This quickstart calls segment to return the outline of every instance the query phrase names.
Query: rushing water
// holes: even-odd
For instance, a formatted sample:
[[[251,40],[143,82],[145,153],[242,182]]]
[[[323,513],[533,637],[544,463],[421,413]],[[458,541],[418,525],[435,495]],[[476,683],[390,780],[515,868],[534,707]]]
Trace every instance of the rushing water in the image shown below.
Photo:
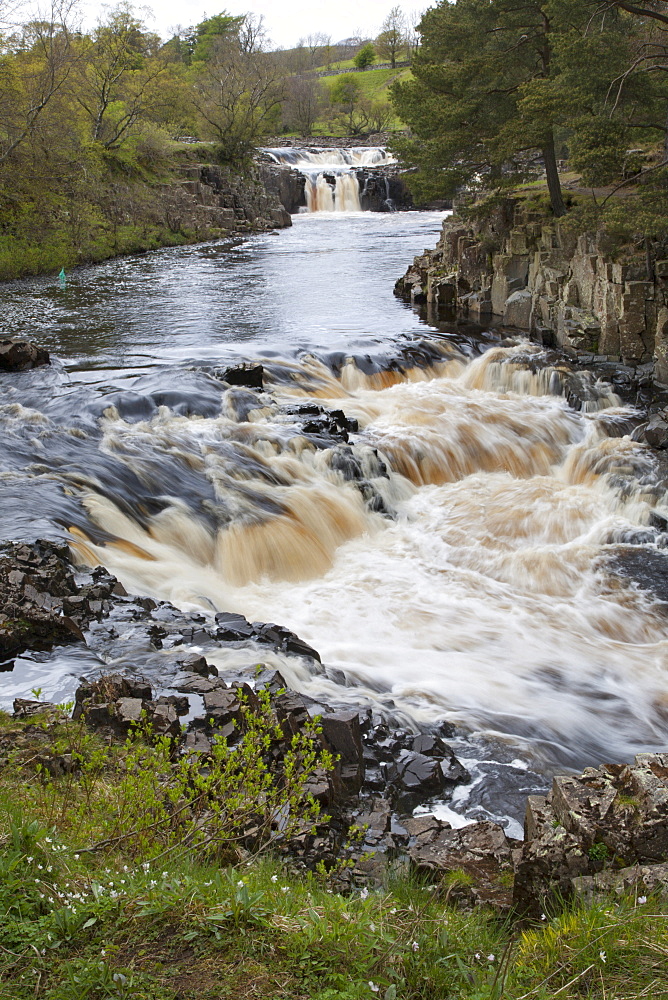
[[[442,215],[412,213],[300,216],[292,230],[238,242],[169,250],[76,272],[63,292],[51,278],[7,285],[0,291],[7,330],[32,335],[55,353],[60,365],[2,379],[3,448],[0,487],[5,537],[61,532],[82,564],[105,564],[130,590],[208,614],[220,609],[286,625],[321,652],[323,663],[342,674],[315,675],[295,656],[280,664],[292,683],[315,698],[366,706],[417,726],[453,721],[469,734],[482,733],[469,757],[494,750],[514,770],[516,790],[531,788],[523,773],[629,757],[638,750],[665,747],[668,730],[666,622],[660,606],[648,595],[620,583],[608,564],[621,545],[656,555],[664,538],[650,524],[654,511],[668,513],[650,451],[626,436],[630,415],[606,385],[588,384],[588,404],[576,412],[561,395],[568,374],[534,345],[456,328],[435,332],[392,296],[392,283],[418,251],[434,242]],[[71,693],[74,673],[100,664],[69,651],[20,661],[4,681],[3,702],[39,683],[47,695]],[[305,430],[297,406],[313,402],[359,421],[348,445]],[[212,376],[214,367],[241,357],[260,359],[265,367],[265,396],[227,388]],[[223,667],[240,653],[211,654]],[[507,808],[488,803],[492,815]]]
[[[386,166],[398,162],[384,147],[355,147],[348,149],[316,147],[303,148],[270,148],[263,150],[274,162],[292,167],[305,175],[306,180],[305,189],[307,212],[356,212],[361,210],[359,179],[355,168]]]

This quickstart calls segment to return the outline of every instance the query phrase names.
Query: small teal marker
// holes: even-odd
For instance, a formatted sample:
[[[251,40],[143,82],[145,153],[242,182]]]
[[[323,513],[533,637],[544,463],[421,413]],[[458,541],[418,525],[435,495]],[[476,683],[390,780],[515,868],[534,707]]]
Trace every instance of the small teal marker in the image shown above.
[[[61,268],[59,275],[60,288],[65,288],[67,283],[66,275],[64,268]]]

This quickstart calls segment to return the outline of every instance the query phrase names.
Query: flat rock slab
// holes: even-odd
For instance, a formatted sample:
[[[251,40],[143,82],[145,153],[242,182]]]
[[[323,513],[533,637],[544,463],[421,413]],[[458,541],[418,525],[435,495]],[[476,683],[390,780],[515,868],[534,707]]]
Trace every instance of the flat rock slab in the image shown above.
[[[508,910],[512,903],[513,870],[512,865],[512,845],[501,826],[487,821],[475,823],[460,829],[452,829],[432,817],[421,817],[405,821],[404,825],[413,839],[408,853],[413,868],[424,875],[444,879],[448,885],[448,894],[465,903],[487,905],[502,911]]]

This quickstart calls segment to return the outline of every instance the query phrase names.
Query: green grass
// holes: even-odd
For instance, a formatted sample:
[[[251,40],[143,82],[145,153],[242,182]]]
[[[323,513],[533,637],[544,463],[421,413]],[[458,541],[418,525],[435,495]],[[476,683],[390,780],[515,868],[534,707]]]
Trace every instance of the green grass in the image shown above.
[[[354,78],[359,83],[362,95],[371,100],[386,100],[388,87],[395,81],[411,79],[411,69],[407,67],[402,69],[381,68],[377,69],[372,68],[364,71],[355,73]],[[323,82],[329,89],[338,77],[324,77]]]
[[[214,852],[165,851],[165,830],[82,851],[123,817],[118,775],[126,749],[76,727],[49,729],[46,719],[22,726],[4,716],[0,720],[0,831],[0,999],[78,1000],[114,997],[141,1000],[360,1000],[377,996],[386,1000],[530,1000],[593,998],[623,1000],[668,996],[668,904],[659,900],[611,899],[593,907],[569,906],[532,926],[515,926],[482,909],[469,914],[450,906],[448,879],[424,884],[402,869],[388,868],[383,886],[338,893],[328,876],[297,871],[274,857],[241,855],[233,843]],[[62,753],[68,741],[91,767],[50,780],[38,765],[46,753]],[[137,799],[150,811],[152,799],[138,777]],[[164,772],[158,786],[170,784]]]

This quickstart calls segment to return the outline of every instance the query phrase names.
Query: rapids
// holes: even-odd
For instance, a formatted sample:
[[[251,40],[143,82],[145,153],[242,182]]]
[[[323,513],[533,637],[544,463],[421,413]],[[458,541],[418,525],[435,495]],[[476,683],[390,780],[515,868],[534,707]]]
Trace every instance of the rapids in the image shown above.
[[[131,591],[208,615],[219,609],[285,625],[318,650],[327,669],[317,673],[296,656],[277,660],[290,683],[319,702],[366,707],[416,728],[454,722],[462,733],[458,754],[471,764],[494,756],[515,774],[499,801],[481,766],[473,774],[484,792],[456,804],[463,812],[474,800],[479,814],[519,813],[511,794],[541,786],[554,770],[629,758],[638,751],[665,748],[668,735],[666,606],[613,573],[613,561],[625,548],[658,556],[666,539],[653,524],[668,508],[653,454],[626,434],[632,414],[604,383],[587,382],[586,405],[574,410],[564,397],[569,369],[524,340],[456,326],[436,331],[391,297],[391,281],[434,234],[441,217],[406,212],[400,216],[299,217],[293,231],[231,245],[167,251],[80,272],[64,295],[46,281],[17,283],[0,291],[5,315],[60,355],[60,366],[2,379],[0,495],[4,537],[66,536],[81,565],[104,564]],[[39,681],[48,696],[72,693],[76,674],[101,666],[58,651],[18,660],[13,675],[0,675],[0,700],[4,705]],[[217,368],[243,356],[264,364],[264,393],[227,386],[216,377]],[[222,667],[255,662],[256,649],[205,653]],[[328,432],[311,415],[342,410],[351,433]]]

